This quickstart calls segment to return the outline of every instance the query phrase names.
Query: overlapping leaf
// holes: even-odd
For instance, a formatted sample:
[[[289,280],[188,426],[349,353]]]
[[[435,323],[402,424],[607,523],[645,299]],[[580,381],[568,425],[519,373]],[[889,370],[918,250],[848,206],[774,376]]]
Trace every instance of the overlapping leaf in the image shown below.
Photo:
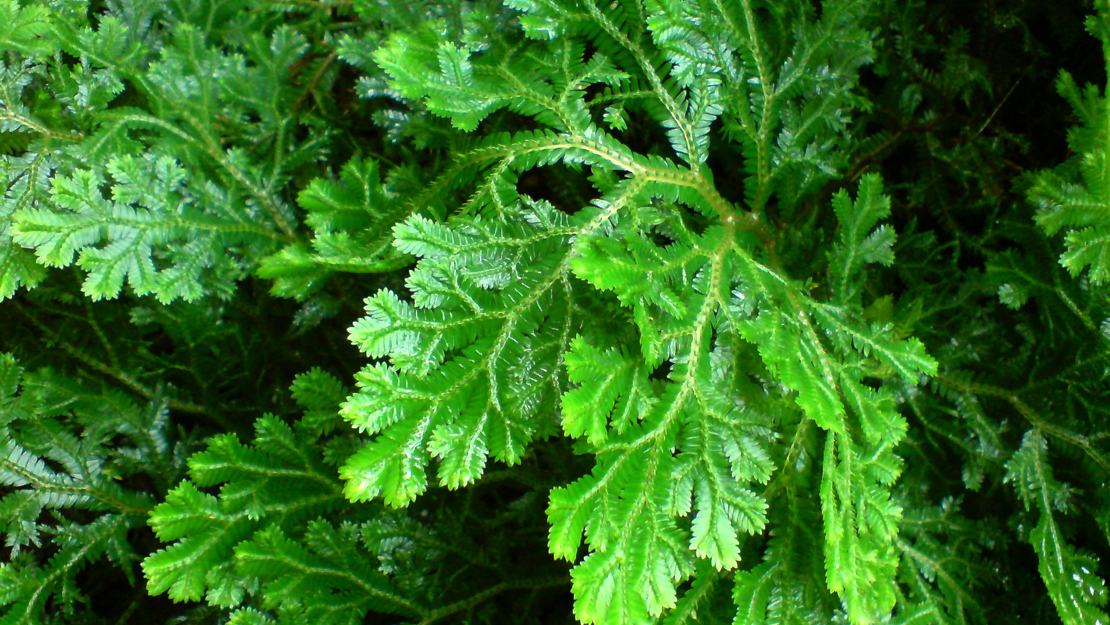
[[[454,126],[465,131],[473,131],[481,121],[498,109],[505,108],[529,116],[546,125],[561,131],[581,131],[591,122],[584,103],[582,89],[593,84],[618,85],[629,77],[601,54],[584,59],[585,47],[580,41],[565,39],[548,44],[530,43],[518,47],[498,38],[469,37],[460,44],[441,40],[442,25],[427,23],[414,32],[399,34],[375,54],[376,59],[391,77],[391,86],[406,97],[423,101],[433,113],[451,118]]]

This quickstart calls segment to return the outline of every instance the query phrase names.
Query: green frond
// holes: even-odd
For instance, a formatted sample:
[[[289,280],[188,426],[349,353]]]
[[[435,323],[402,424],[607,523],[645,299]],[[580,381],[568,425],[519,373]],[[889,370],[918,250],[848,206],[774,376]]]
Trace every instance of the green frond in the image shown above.
[[[60,550],[42,567],[31,566],[17,571],[20,562],[0,565],[0,579],[11,586],[12,596],[22,596],[28,598],[11,604],[0,619],[2,625],[37,625],[49,622],[47,612],[48,604],[65,614],[73,614],[75,603],[83,599],[77,587],[77,576],[85,565],[106,555],[118,561],[130,554],[130,545],[126,539],[127,531],[134,526],[122,515],[105,515],[81,527],[75,540],[59,541]],[[0,594],[0,604],[5,603],[4,597]]]
[[[359,547],[356,528],[349,526],[336,529],[322,519],[310,523],[302,544],[289,538],[275,525],[255,533],[251,540],[239,543],[234,549],[238,573],[260,579],[267,599],[266,607],[274,608],[284,604],[296,606],[300,618],[307,622],[338,625],[350,622],[351,615],[364,613],[369,610],[408,616],[417,614],[407,598],[397,593],[386,576],[371,565]],[[321,593],[321,587],[330,591]]]
[[[895,260],[892,249],[896,238],[893,230],[886,226],[875,226],[890,215],[890,199],[884,195],[880,177],[874,173],[861,178],[857,199],[853,203],[847,192],[842,190],[833,198],[833,208],[840,226],[840,241],[830,254],[830,271],[833,277],[834,301],[841,304],[857,303],[859,284],[858,275],[864,264],[877,263],[888,266]]]
[[[64,50],[82,60],[72,73],[30,62],[15,73],[4,67],[8,87],[1,96],[12,116],[2,124],[10,131],[21,128],[35,136],[25,157],[5,157],[11,179],[0,216],[0,292],[6,298],[21,285],[36,285],[43,277],[42,267],[32,267],[24,247],[33,250],[39,266],[60,267],[75,263],[89,274],[83,291],[93,299],[115,298],[126,282],[137,295],[151,294],[164,302],[214,295],[229,298],[235,283],[255,269],[257,261],[296,239],[296,218],[280,192],[296,174],[324,158],[331,133],[310,120],[301,121],[291,113],[301,105],[303,91],[290,84],[291,73],[310,48],[307,37],[287,24],[243,37],[240,53],[228,54],[211,45],[206,30],[181,21],[172,29],[150,31],[145,37],[117,15],[105,15],[95,29],[71,17],[54,16],[46,29],[52,50]],[[20,95],[33,75],[50,73],[52,98],[41,101]],[[128,87],[141,96],[119,107],[113,103]],[[152,19],[153,6],[142,8],[135,24]],[[244,123],[235,136],[226,136],[232,122]],[[28,188],[31,180],[49,193]],[[66,130],[54,128],[65,123],[76,127]],[[27,158],[41,150],[37,160]],[[100,191],[110,189],[110,199]]]
[[[328,450],[318,439],[324,412],[335,412],[346,391],[336,379],[318,369],[297,377],[292,389],[295,399],[306,408],[306,416],[293,427],[273,416],[264,416],[255,423],[255,437],[248,446],[229,434],[211,438],[205,450],[189,458],[189,480],[182,482],[151,512],[150,523],[160,541],[174,543],[144,559],[143,568],[151,594],[166,592],[176,601],[204,599],[208,604],[232,610],[232,622],[347,625],[361,622],[371,612],[422,619],[435,612],[426,602],[436,605],[443,599],[427,592],[427,578],[441,563],[445,542],[432,528],[402,512],[392,513],[378,506],[348,505],[342,508],[340,523],[328,520],[342,505],[342,482],[325,460]],[[419,561],[412,560],[406,552],[414,543],[428,544]],[[218,494],[205,493],[197,487],[219,487]]]
[[[577,0],[506,0],[506,6],[521,12],[521,26],[527,36],[534,39],[545,40],[555,39],[565,34],[569,27],[573,28],[579,22],[586,19],[586,12]]]
[[[591,445],[600,446],[607,441],[610,426],[618,436],[629,425],[637,422],[651,407],[655,400],[648,381],[646,367],[642,360],[629,358],[613,347],[603,352],[587,343],[581,336],[572,342],[564,358],[570,382],[579,386],[562,395],[562,427],[569,436],[577,438],[585,435]]]
[[[641,302],[655,306],[674,318],[684,319],[688,311],[681,298],[670,285],[677,277],[689,272],[696,272],[703,261],[694,249],[679,242],[660,249],[642,235],[633,235],[622,241],[608,237],[581,238],[577,243],[579,255],[570,263],[576,275],[602,290],[614,290],[623,305],[631,306]]]
[[[916,383],[920,374],[936,374],[937,361],[929,356],[920,340],[913,338],[899,340],[893,336],[895,332],[892,324],[880,325],[876,323],[867,324],[845,309],[824,304],[813,303],[812,310],[815,319],[829,334],[838,349],[848,353],[855,352],[863,356],[877,359],[886,369],[876,368],[872,374],[876,377],[886,377],[885,371],[894,371],[909,383]]]
[[[813,546],[823,540],[820,503],[807,494],[815,477],[803,468],[806,451],[801,451],[797,466],[775,475],[774,479],[783,492],[769,509],[769,538],[762,562],[747,570],[737,571],[733,579],[732,598],[736,611],[736,622],[751,623],[758,625],[799,625],[832,621],[843,617],[839,603],[827,587],[824,556]],[[795,444],[809,448],[813,441],[805,442],[806,428],[803,421],[795,430]]]
[[[234,544],[248,536],[257,524],[245,514],[233,516],[225,514],[216,498],[200,492],[191,483],[185,482],[167,494],[165,502],[158,505],[151,515],[150,523],[159,539],[165,542],[183,539],[171,547],[158,551],[144,560],[143,569],[148,581],[147,588],[152,595],[169,591],[169,597],[175,601],[198,600],[204,596],[207,587],[206,578],[222,561],[230,558]]]
[[[327,434],[344,424],[338,415],[339,407],[349,394],[349,389],[336,378],[320,369],[316,368],[296,377],[290,389],[294,400],[306,411],[299,425],[316,434]]]
[[[50,154],[29,152],[19,156],[0,156],[8,165],[0,170],[5,189],[0,205],[0,300],[11,298],[21,286],[28,289],[36,287],[45,277],[46,272],[35,260],[34,253],[13,240],[15,233],[15,215],[23,208],[34,205],[48,197],[49,175],[56,165]]]
[[[27,55],[38,54],[48,55],[53,50],[52,43],[46,35],[50,32],[50,13],[47,7],[35,4],[23,6],[16,0],[4,0],[0,5],[0,39],[5,49],[15,50]]]
[[[261,611],[251,608],[244,608],[233,611],[228,621],[228,625],[272,625],[276,622]]]
[[[206,450],[189,458],[189,472],[192,482],[184,482],[168,493],[165,502],[155,507],[150,516],[150,524],[160,540],[174,544],[151,555],[142,563],[152,595],[167,592],[173,601],[198,600],[207,594],[230,597],[228,605],[236,605],[247,590],[240,578],[224,572],[234,564],[233,556],[238,545],[271,524],[285,525],[316,516],[334,508],[341,500],[338,480],[325,466],[318,449],[274,416],[258,419],[254,444],[243,446],[235,435],[229,434],[211,439]],[[201,492],[194,484],[202,486],[222,485],[218,497]]]
[[[258,270],[259,277],[274,280],[273,293],[302,300],[320,289],[328,276],[336,272],[368,273],[389,271],[409,263],[410,257],[398,253],[392,246],[391,228],[398,219],[409,214],[410,208],[404,199],[382,186],[377,162],[370,159],[354,159],[343,166],[338,182],[315,178],[298,196],[298,203],[306,212],[305,223],[314,230],[314,237],[308,245],[298,242],[263,260]]]
[[[892,542],[897,533],[902,510],[891,498],[890,488],[901,471],[901,462],[889,448],[870,449],[853,444],[848,436],[832,433],[827,439],[821,489],[823,515],[825,519],[825,550],[828,588],[844,597],[849,618],[852,622],[865,623],[877,622],[892,610],[896,601],[894,581],[899,559]]]
[[[1068,132],[1068,144],[1075,156],[1055,169],[1034,172],[1029,175],[1030,185],[1025,195],[1037,206],[1036,222],[1051,236],[1066,229],[1065,251],[1060,257],[1060,262],[1074,277],[1089,268],[1089,279],[1097,285],[1110,281],[1110,193],[1110,181],[1106,176],[1106,164],[1110,156],[1110,136],[1106,131],[1108,112],[1106,96],[1093,84],[1081,89],[1069,73],[1061,70],[1056,86],[1058,92],[1072,107],[1080,123]],[[1110,9],[1104,3],[1097,3],[1097,15],[1089,17],[1087,26],[1090,34],[1101,40],[1104,47],[1110,46],[1110,28],[1105,21]]]
[[[16,214],[12,241],[34,250],[40,264],[61,268],[75,263],[88,273],[82,290],[94,300],[117,297],[125,280],[137,295],[153,294],[164,303],[180,298],[192,301],[218,286],[205,288],[206,271],[223,262],[228,244],[267,244],[278,235],[254,224],[246,213],[216,202],[229,198],[190,192],[185,171],[169,157],[155,158],[149,155],[143,158],[121,157],[108,161],[107,168],[114,178],[111,201],[99,190],[104,180],[92,171],[77,171],[70,177],[55,176],[51,182],[51,197],[56,209],[25,209]]]
[[[438,457],[439,483],[454,488],[482,475],[487,455],[515,464],[523,447],[505,453],[490,444],[520,428],[517,439],[531,438],[532,413],[506,409],[505,379],[522,379],[505,360],[554,377],[563,365],[572,388],[561,390],[563,432],[585,440],[598,462],[591,474],[550,494],[550,549],[558,558],[574,559],[584,538],[591,551],[572,573],[576,615],[584,622],[647,622],[678,604],[677,586],[693,573],[700,558],[722,571],[737,566],[742,538],[765,528],[767,504],[752,485],[767,482],[777,466],[768,449],[772,421],[738,397],[712,392],[711,379],[732,374],[712,357],[731,333],[755,345],[771,373],[793,391],[806,414],[852,451],[828,453],[824,493],[829,584],[846,598],[851,618],[861,622],[893,609],[896,556],[891,545],[900,510],[890,502],[890,488],[901,467],[892,449],[906,432],[889,393],[864,386],[861,378],[899,375],[913,382],[936,366],[920,342],[895,338],[889,325],[867,323],[850,285],[864,262],[889,262],[894,238],[886,227],[870,232],[890,211],[877,177],[866,177],[856,203],[839,195],[834,208],[844,224],[840,301],[820,303],[782,272],[761,262],[746,245],[759,246],[758,214],[790,171],[817,149],[806,142],[828,133],[816,120],[832,113],[834,127],[857,102],[846,87],[836,99],[807,101],[815,63],[835,61],[839,71],[854,72],[871,54],[857,7],[834,5],[800,35],[799,49],[766,39],[748,6],[721,15],[715,5],[649,5],[646,16],[631,5],[569,2],[513,2],[530,42],[441,43],[434,24],[395,39],[377,54],[397,89],[467,131],[504,106],[553,130],[485,140],[472,154],[490,167],[465,216],[441,224],[413,216],[394,229],[399,251],[423,257],[408,279],[412,302],[385,291],[367,300],[367,315],[352,328],[352,338],[368,356],[381,360],[358,375],[360,390],[345,403],[342,414],[374,439],[343,467],[348,497],[358,500],[379,496],[395,507],[407,504],[427,488],[426,466]],[[557,99],[561,82],[536,83],[521,69],[516,83],[496,79],[500,68],[519,67],[558,77],[528,52],[543,47],[551,59],[580,57],[576,35],[585,36],[644,92],[674,151],[692,170],[663,157],[635,154],[596,127],[576,120],[577,108]],[[599,198],[568,221],[553,223],[547,213],[514,205],[520,172],[557,161],[592,165]],[[756,166],[750,176],[753,215],[742,214],[716,193],[703,168],[711,125],[721,114],[744,117]],[[600,291],[610,292],[629,311],[640,335],[641,356],[610,348],[591,321],[574,317],[569,274]],[[506,350],[530,344],[539,328],[548,328],[551,361],[506,356]],[[620,30],[646,18],[671,67],[659,74],[660,58],[648,42]],[[695,232],[672,208],[676,203],[723,223]],[[734,112],[725,105],[729,97],[755,84],[761,92]],[[851,567],[869,582],[855,586],[835,570]],[[652,371],[667,362],[667,381],[649,382]],[[850,51],[837,50],[836,38],[855,41]],[[619,97],[611,82],[602,102]],[[834,167],[821,161],[816,167],[827,175]],[[528,87],[529,102],[513,100]],[[521,219],[538,227],[521,232]],[[772,161],[792,163],[772,172]],[[614,108],[605,117],[618,128]],[[620,180],[605,171],[627,172]]]
[[[0,300],[12,297],[20,287],[33,288],[37,286],[45,276],[45,271],[36,263],[32,253],[13,243],[8,232],[2,232],[0,236]]]
[[[1065,240],[1068,250],[1061,256],[1060,261],[1063,266],[1069,269],[1073,276],[1078,275],[1083,268],[1090,267],[1089,275],[1092,282],[1101,284],[1110,281],[1110,226],[1081,229],[1069,232]]]
[[[998,533],[961,515],[958,502],[946,498],[938,507],[905,510],[901,537],[895,542],[902,556],[901,577],[909,588],[908,598],[899,601],[899,623],[988,623],[986,610],[977,596],[976,590],[996,580],[997,572],[991,570],[983,556]]]
[[[711,625],[733,623],[735,609],[731,604],[729,590],[724,576],[705,560],[698,560],[691,585],[678,600],[674,609],[670,611],[663,621],[663,625],[681,625],[685,623],[704,623]]]
[[[165,442],[166,423],[161,405],[139,406],[123,395],[94,391],[47,370],[25,372],[10,354],[0,354],[0,497],[0,527],[11,561],[0,566],[0,619],[2,623],[37,625],[52,622],[47,615],[58,610],[73,615],[74,605],[87,600],[77,583],[78,575],[86,565],[104,559],[122,569],[128,581],[135,583],[131,568],[138,558],[126,536],[141,525],[153,504],[152,495],[122,481],[134,476],[157,481],[174,479],[181,468],[172,449]]]
[[[781,312],[769,308],[739,327],[738,331],[744,339],[759,346],[761,356],[766,364],[784,384],[798,393],[796,401],[806,414],[824,429],[832,431],[843,431],[844,405],[836,389],[835,380],[826,351],[821,343],[810,340]]]
[[[368,315],[351,327],[351,338],[371,357],[389,357],[389,362],[366,367],[356,378],[360,389],[343,404],[342,415],[362,431],[380,435],[347,463],[341,472],[348,481],[347,496],[360,501],[380,494],[394,506],[405,505],[426,488],[425,466],[433,456],[440,458],[439,482],[454,488],[471,482],[483,473],[487,454],[510,465],[518,463],[529,440],[553,427],[542,420],[543,408],[554,404],[554,393],[563,383],[557,368],[577,322],[567,298],[566,264],[556,259],[572,250],[567,244],[572,229],[567,218],[540,201],[522,212],[515,222],[487,224],[481,217],[457,218],[448,228],[414,217],[396,229],[398,249],[424,257],[407,279],[414,305],[385,290],[366,301]]]
[[[893,449],[906,433],[907,423],[895,410],[890,388],[872,389],[861,382],[864,376],[889,377],[880,370],[863,368],[867,358],[874,357],[913,384],[921,373],[935,373],[936,364],[918,341],[892,338],[890,327],[869,326],[860,314],[815,301],[790,282],[742,254],[744,285],[737,293],[736,312],[745,311],[743,300],[760,302],[758,315],[732,320],[743,339],[756,344],[765,363],[779,379],[797,393],[798,406],[827,433],[822,472],[821,500],[825,526],[824,541],[828,588],[842,596],[851,622],[873,622],[890,613],[896,602],[894,581],[898,557],[891,543],[897,535],[901,509],[892,500],[892,487],[903,466]],[[860,196],[866,199],[851,206],[845,194],[834,200],[842,228],[841,248],[835,253],[834,274],[854,271],[867,255],[859,251],[869,231],[885,214],[886,201],[879,196],[878,178],[861,183]],[[832,339],[832,349],[822,341],[817,331]],[[837,297],[843,300],[851,297],[845,288]],[[794,308],[793,316],[781,310],[784,305]]]
[[[719,230],[698,241],[694,252],[687,251],[688,271],[677,273],[675,294],[684,299],[681,318],[655,323],[648,317],[666,308],[630,293],[624,304],[638,308],[637,318],[646,341],[663,339],[663,345],[652,350],[667,354],[673,363],[668,383],[655,393],[649,408],[620,432],[612,432],[595,451],[599,462],[591,475],[552,491],[548,514],[551,523],[550,548],[557,557],[574,558],[584,534],[592,552],[572,572],[578,619],[587,622],[644,622],[677,604],[676,586],[694,572],[695,555],[706,558],[719,570],[736,566],[740,536],[761,532],[766,522],[764,500],[746,485],[766,481],[774,468],[764,448],[770,435],[763,415],[737,407],[726,395],[711,393],[709,335],[715,316],[711,313],[727,301],[728,264],[722,261],[732,247]],[[625,375],[615,394],[632,397],[637,378]],[[676,519],[694,513],[689,531]],[[571,391],[563,402],[574,401],[579,391]],[[659,338],[646,336],[654,330]]]
[[[1104,611],[1108,598],[1105,580],[1098,576],[1098,558],[1068,544],[1055,517],[1056,512],[1066,512],[1071,508],[1073,492],[1067,485],[1056,480],[1047,457],[1047,442],[1040,430],[1032,429],[1025,433],[1021,446],[1007,464],[1006,481],[1012,483],[1027,507],[1035,507],[1039,513],[1039,519],[1028,538],[1038,556],[1038,568],[1059,615],[1065,625],[1076,625],[1110,621],[1110,616]]]
[[[442,25],[428,22],[415,32],[399,35],[375,53],[375,59],[390,74],[392,87],[405,97],[421,101],[435,114],[450,118],[456,128],[469,132],[492,113],[502,108],[533,117],[540,122],[561,131],[582,131],[591,122],[583,101],[583,89],[594,84],[618,85],[629,77],[600,54],[585,60],[583,45],[572,40],[550,43],[471,39],[461,45],[441,40]]]

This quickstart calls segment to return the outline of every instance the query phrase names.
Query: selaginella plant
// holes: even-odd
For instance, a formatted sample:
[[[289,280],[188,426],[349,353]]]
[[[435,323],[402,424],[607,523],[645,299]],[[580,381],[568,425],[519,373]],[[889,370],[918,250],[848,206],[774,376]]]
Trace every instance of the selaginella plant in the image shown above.
[[[576,451],[596,457],[591,473],[549,494],[549,548],[555,557],[578,562],[571,572],[576,616],[583,623],[645,623],[673,610],[695,614],[699,593],[678,594],[688,580],[701,589],[737,566],[751,535],[795,533],[777,509],[812,505],[825,525],[814,542],[769,547],[761,568],[739,576],[734,598],[744,607],[760,602],[760,589],[795,581],[781,575],[801,551],[823,551],[824,567],[792,573],[826,580],[853,622],[875,622],[896,607],[896,535],[902,512],[890,490],[902,469],[895,449],[907,431],[890,382],[914,384],[937,367],[918,340],[898,335],[893,320],[864,313],[876,298],[861,289],[868,264],[893,262],[889,201],[876,174],[860,179],[854,198],[844,189],[831,201],[840,228],[818,263],[799,262],[799,253],[772,225],[831,177],[846,150],[857,70],[873,55],[863,3],[825,2],[819,18],[807,4],[760,7],[685,3],[615,4],[514,2],[522,29],[444,43],[436,21],[397,36],[375,54],[396,90],[468,131],[501,107],[534,121],[536,129],[488,136],[460,155],[445,176],[478,175],[476,190],[459,213],[441,224],[417,213],[393,228],[397,249],[421,258],[407,279],[411,302],[386,289],[367,299],[367,315],[352,327],[351,336],[376,362],[355,376],[360,388],[342,406],[343,417],[376,437],[342,466],[348,498],[407,505],[426,489],[432,459],[439,484],[453,488],[479,480],[489,459],[516,465],[534,440],[558,432],[579,440]],[[582,171],[596,195],[588,204],[557,210],[550,202],[521,195],[513,183],[533,167],[557,164]],[[722,194],[707,163],[714,123],[724,128],[743,160],[731,201]],[[662,126],[672,155],[639,153],[620,140],[628,111]],[[804,489],[785,465],[816,473]]]
[[[1032,69],[1009,73],[970,42],[1004,28],[1027,28],[1011,56],[1037,58],[1031,17],[1007,4],[963,29],[953,8],[883,0],[515,0],[474,2],[156,3],[10,2],[0,5],[5,190],[0,219],[0,305],[15,334],[2,341],[24,361],[50,352],[63,370],[23,375],[12,355],[0,360],[0,516],[11,561],[0,568],[0,624],[66,622],[128,622],[163,595],[178,604],[159,618],[242,625],[398,622],[647,624],[1110,623],[1098,557],[1107,553],[1107,348],[1106,97],[1063,73],[1057,84],[1079,119],[1065,164],[1024,175],[1007,191],[1024,139],[1001,127],[1005,101]],[[80,594],[82,566],[134,574],[140,557],[146,590],[123,612]],[[1087,29],[1110,50],[1110,3],[1100,0]],[[331,344],[337,323],[361,355]],[[287,371],[292,393],[262,390]],[[266,304],[259,285],[297,305]],[[169,444],[171,415],[187,443]],[[352,90],[362,98],[339,105],[332,95]]]

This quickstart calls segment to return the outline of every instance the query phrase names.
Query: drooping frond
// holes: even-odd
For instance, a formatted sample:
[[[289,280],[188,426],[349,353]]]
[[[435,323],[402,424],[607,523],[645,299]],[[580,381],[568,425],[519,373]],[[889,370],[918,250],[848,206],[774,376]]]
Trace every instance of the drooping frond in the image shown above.
[[[226,262],[226,247],[233,245],[266,245],[279,235],[254,223],[249,214],[213,186],[203,187],[198,180],[187,181],[186,172],[168,156],[156,159],[150,158],[112,158],[105,167],[115,180],[110,200],[99,191],[104,180],[91,171],[78,171],[69,177],[55,176],[51,182],[50,196],[53,208],[21,210],[15,222],[13,242],[34,250],[40,264],[61,268],[75,263],[88,273],[82,291],[94,300],[117,297],[125,281],[138,296],[153,294],[164,303],[179,298],[195,301],[207,291],[231,288],[227,281],[241,277],[241,272],[224,272],[211,287],[205,288],[206,274]]]
[[[1067,625],[1110,622],[1110,616],[1103,610],[1108,598],[1106,583],[1098,574],[1098,558],[1068,544],[1054,515],[1059,512],[1067,512],[1072,505],[1073,493],[1067,484],[1057,481],[1048,462],[1047,443],[1042,433],[1034,429],[1026,432],[1021,446],[1008,463],[1006,480],[1012,483],[1027,507],[1035,507],[1039,513],[1039,521],[1029,534],[1029,540],[1037,554],[1040,573],[1062,621]]]

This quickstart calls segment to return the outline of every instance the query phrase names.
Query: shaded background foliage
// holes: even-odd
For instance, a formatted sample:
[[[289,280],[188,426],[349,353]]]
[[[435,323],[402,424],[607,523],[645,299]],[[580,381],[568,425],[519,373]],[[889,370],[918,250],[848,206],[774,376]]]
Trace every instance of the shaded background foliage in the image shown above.
[[[297,202],[315,178],[343,188],[342,168],[353,158],[373,156],[389,189],[418,190],[472,140],[417,102],[401,102],[370,55],[396,30],[414,29],[427,16],[443,17],[458,38],[462,11],[489,16],[484,26],[496,30],[515,14],[491,2],[238,2],[71,2],[4,4],[9,27],[0,44],[9,73],[34,53],[44,59],[23,77],[4,75],[2,133],[7,190],[0,212],[1,241],[14,211],[36,200],[18,185],[35,183],[26,159],[41,157],[66,176],[82,166],[103,170],[106,156],[147,152],[173,156],[190,172],[189,189],[213,182],[250,216],[272,204],[274,241],[215,242],[243,264],[238,275],[202,275],[207,290],[195,298],[140,297],[127,287],[82,293],[83,272],[29,265],[30,251],[6,252],[0,309],[0,352],[6,353],[0,423],[9,438],[0,461],[0,560],[7,563],[0,581],[0,623],[226,622],[236,592],[254,597],[235,623],[262,623],[261,609],[303,619],[313,598],[267,604],[262,584],[296,586],[290,578],[246,568],[217,590],[148,596],[138,562],[163,546],[140,514],[113,509],[101,485],[117,483],[153,508],[186,473],[185,458],[222,440],[256,441],[256,418],[269,413],[298,424],[299,445],[319,451],[314,466],[341,488],[336,468],[362,440],[323,403],[287,391],[296,377],[319,367],[338,383],[337,406],[364,360],[346,336],[363,311],[363,298],[385,286],[401,292],[409,259],[397,256],[370,272],[333,271],[305,261],[317,233],[374,228]],[[1053,86],[1062,67],[1080,84],[1106,85],[1098,40],[1084,32],[1083,21],[1095,8],[1088,2],[886,2],[871,5],[875,61],[861,70],[861,92],[869,103],[853,120],[840,177],[794,205],[770,203],[767,216],[788,250],[783,260],[793,276],[820,276],[828,269],[821,245],[836,236],[830,197],[881,171],[898,240],[893,268],[871,274],[867,292],[884,295],[868,311],[878,319],[897,318],[898,332],[920,338],[940,367],[927,384],[897,391],[911,431],[897,451],[906,459],[898,496],[906,512],[898,541],[902,588],[913,601],[947,606],[932,622],[1060,623],[1029,543],[1042,514],[1010,464],[1015,450],[1048,457],[1072,513],[1054,517],[1069,542],[1107,562],[1107,381],[1110,306],[1104,285],[1073,277],[1058,263],[1064,236],[1047,237],[1034,223],[1033,172],[1055,168],[1071,156],[1065,132],[1079,120]],[[561,438],[535,445],[521,466],[491,468],[475,487],[453,492],[435,485],[410,508],[394,512],[375,502],[322,509],[340,547],[310,546],[311,556],[332,564],[357,553],[387,573],[393,588],[427,607],[413,621],[573,623],[568,568],[547,554],[546,493],[588,472],[592,464]],[[164,49],[185,49],[187,24],[198,31],[207,54],[247,53],[258,67],[275,33],[289,28],[304,36],[304,49],[267,80],[278,87],[274,110],[242,100],[226,85],[213,89],[223,106],[201,113],[135,81]],[[820,558],[820,510],[801,503],[771,512],[772,523],[798,534],[748,537],[744,554],[780,549]],[[555,165],[520,176],[519,190],[568,211],[589,201],[583,172]],[[669,153],[666,137],[648,113],[629,106],[621,140],[641,154]],[[740,145],[716,139],[708,158],[723,196],[741,202],[745,191],[724,181],[743,168]],[[699,621],[730,622],[735,611],[726,586],[703,581],[682,588],[703,592]],[[265,510],[269,482],[236,475],[196,476],[192,479],[213,495],[218,485],[236,484]],[[201,143],[141,119],[126,131],[97,109],[172,120]],[[502,110],[483,123],[482,134],[536,128],[531,118]],[[807,598],[815,613],[835,613],[841,604],[825,590],[777,588]],[[369,605],[330,613],[338,622],[398,622]],[[76,554],[74,544],[119,517],[98,553]],[[103,423],[87,412],[110,397],[131,407]],[[40,515],[17,514],[29,487],[49,499]],[[49,385],[80,389],[81,403],[41,399]],[[299,540],[309,532],[307,518],[273,522]],[[464,204],[470,191],[448,187],[437,201],[444,206]],[[43,431],[77,445],[69,458],[52,450]],[[822,445],[813,432],[797,462],[816,462]],[[27,6],[66,17],[40,29]],[[90,50],[121,51],[110,73]],[[157,433],[141,444],[127,414]],[[107,41],[105,14],[118,18],[119,42]],[[39,467],[41,482],[18,477],[17,465]],[[87,472],[77,494],[64,474]],[[329,598],[357,594],[338,580]],[[1045,433],[1047,447],[1025,434],[1030,425]],[[26,599],[37,586],[48,589],[34,606]],[[20,386],[10,380],[17,362],[26,373]],[[94,24],[102,41],[77,34]],[[290,547],[288,563],[311,557]],[[261,176],[245,185],[234,169]],[[268,523],[277,512],[251,512]],[[761,561],[745,555],[744,572]]]

